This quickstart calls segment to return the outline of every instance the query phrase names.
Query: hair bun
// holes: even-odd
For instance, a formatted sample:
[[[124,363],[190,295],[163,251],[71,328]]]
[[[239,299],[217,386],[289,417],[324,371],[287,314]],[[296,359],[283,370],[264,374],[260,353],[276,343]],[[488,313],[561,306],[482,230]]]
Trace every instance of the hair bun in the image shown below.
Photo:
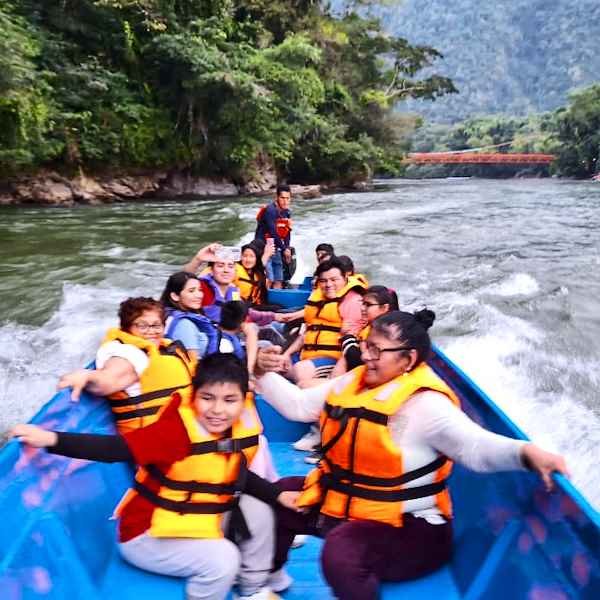
[[[416,321],[418,322],[427,330],[432,326],[435,320],[436,316],[434,312],[428,309],[423,309],[413,313]]]

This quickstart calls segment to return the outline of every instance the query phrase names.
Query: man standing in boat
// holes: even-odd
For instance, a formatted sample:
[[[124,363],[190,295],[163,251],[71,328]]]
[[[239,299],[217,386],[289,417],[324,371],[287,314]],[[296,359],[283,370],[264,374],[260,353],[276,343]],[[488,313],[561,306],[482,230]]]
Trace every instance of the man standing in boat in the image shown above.
[[[289,185],[279,184],[276,189],[276,198],[274,202],[260,209],[257,215],[257,225],[255,238],[274,244],[275,252],[265,266],[268,280],[273,288],[282,288],[285,280],[284,273],[284,263],[289,266],[292,262],[291,235],[291,214],[289,209],[291,201],[291,191]]]

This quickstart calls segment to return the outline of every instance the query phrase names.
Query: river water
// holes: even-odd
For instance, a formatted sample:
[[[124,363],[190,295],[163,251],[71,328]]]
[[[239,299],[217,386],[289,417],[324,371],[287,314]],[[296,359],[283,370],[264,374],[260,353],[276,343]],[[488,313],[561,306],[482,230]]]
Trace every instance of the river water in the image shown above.
[[[545,180],[496,180],[450,179],[385,181],[371,193],[332,195],[316,200],[296,200],[293,205],[294,237],[301,273],[313,270],[313,247],[322,240],[333,243],[339,254],[349,254],[373,282],[396,287],[402,306],[412,309],[426,305],[438,314],[431,334],[438,345],[460,365],[533,439],[566,455],[576,484],[595,502],[600,495],[600,475],[596,460],[600,434],[600,183]],[[105,330],[114,324],[118,302],[130,295],[159,295],[167,276],[185,262],[199,247],[215,240],[230,244],[252,238],[255,213],[262,202],[256,199],[144,202],[64,209],[0,207],[0,404],[0,433],[15,423],[28,418],[51,396],[59,375],[90,360]]]

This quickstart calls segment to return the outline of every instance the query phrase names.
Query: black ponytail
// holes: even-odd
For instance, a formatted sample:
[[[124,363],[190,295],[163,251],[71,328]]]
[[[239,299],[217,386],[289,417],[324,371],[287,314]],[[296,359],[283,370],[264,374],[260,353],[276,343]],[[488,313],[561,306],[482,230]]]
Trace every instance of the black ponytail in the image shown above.
[[[427,331],[432,325],[435,320],[435,313],[427,308],[411,313],[400,311],[391,311],[375,319],[372,324],[372,330],[382,334],[389,339],[417,351],[417,359],[413,368],[427,360],[431,351],[431,340]]]

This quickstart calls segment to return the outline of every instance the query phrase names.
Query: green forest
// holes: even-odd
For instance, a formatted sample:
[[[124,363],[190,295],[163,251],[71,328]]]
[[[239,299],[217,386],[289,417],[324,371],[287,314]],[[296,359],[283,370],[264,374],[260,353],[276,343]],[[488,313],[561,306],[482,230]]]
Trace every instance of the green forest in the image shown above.
[[[274,166],[280,177],[294,182],[363,180],[375,172],[397,173],[414,121],[393,110],[406,98],[432,99],[456,91],[450,79],[432,73],[420,77],[423,68],[431,67],[440,54],[430,46],[411,46],[403,38],[386,35],[377,19],[364,18],[350,10],[337,19],[320,3],[308,0],[5,0],[0,6],[0,173],[5,177],[48,167],[64,172],[164,168],[185,170],[205,175],[225,176],[238,184],[252,177],[257,164],[266,162]]]
[[[600,68],[600,55],[589,42],[600,25],[600,4],[586,0],[575,7],[564,0],[534,1],[514,0],[473,6],[473,0],[456,0],[450,10],[441,10],[437,0],[418,8],[413,0],[404,3],[363,0],[333,4],[304,0],[6,0],[0,6],[0,176],[4,180],[49,169],[65,174],[168,170],[226,179],[241,187],[266,166],[282,180],[300,183],[325,182],[344,185],[368,179],[374,174],[397,175],[404,173],[403,159],[408,151],[457,150],[515,141],[510,150],[554,152],[559,157],[551,172],[563,176],[588,177],[596,172],[600,143],[600,86],[576,87],[593,81]],[[422,174],[464,174],[460,167],[437,167]],[[491,174],[470,167],[468,174]],[[474,117],[479,112],[501,115]]]

